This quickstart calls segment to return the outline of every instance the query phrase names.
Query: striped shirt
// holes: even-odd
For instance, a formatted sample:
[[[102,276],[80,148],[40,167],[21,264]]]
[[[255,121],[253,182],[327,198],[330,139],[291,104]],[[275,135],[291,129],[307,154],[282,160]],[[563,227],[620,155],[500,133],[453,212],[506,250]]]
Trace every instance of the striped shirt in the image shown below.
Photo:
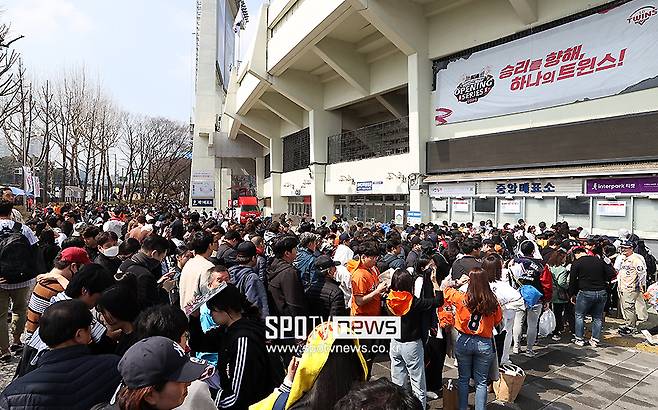
[[[55,279],[37,283],[30,298],[28,305],[27,317],[27,321],[25,329],[29,335],[35,332],[39,325],[39,321],[41,316],[45,310],[51,303],[51,298],[64,291],[64,289]]]
[[[30,364],[35,366],[41,354],[49,349],[45,342],[41,340],[38,327],[27,342],[27,346],[31,347],[37,350],[37,354],[33,358]],[[96,343],[100,342],[102,336],[106,333],[106,329],[104,325],[94,318],[91,324],[91,334],[92,340]],[[50,304],[66,300],[70,300],[72,299],[63,292],[62,292],[50,298]]]

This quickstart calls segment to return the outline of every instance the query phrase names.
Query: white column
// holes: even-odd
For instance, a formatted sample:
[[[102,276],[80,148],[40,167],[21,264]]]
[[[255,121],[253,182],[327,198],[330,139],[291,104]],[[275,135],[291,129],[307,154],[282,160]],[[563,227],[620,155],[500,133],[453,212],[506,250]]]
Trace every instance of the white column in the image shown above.
[[[271,199],[272,213],[273,217],[275,217],[282,213],[287,212],[288,203],[287,198],[281,196],[281,174],[283,170],[283,143],[281,138],[270,138],[270,162],[272,189],[272,195]]]
[[[256,185],[256,195],[259,199],[264,197],[264,179],[265,165],[264,161],[265,161],[264,157],[258,157],[255,159]],[[260,200],[259,207],[262,208],[265,202]]]
[[[431,110],[430,96],[431,90],[432,65],[426,52],[408,55],[408,80],[409,116],[409,131],[410,159],[415,172],[422,174],[426,173],[426,144],[429,138],[431,118],[430,114]],[[422,190],[412,186],[409,194],[411,211],[421,211],[423,223],[431,220],[430,209],[430,199],[426,189]]]
[[[323,110],[312,110],[309,114],[310,142],[310,169],[312,177],[312,217],[318,221],[324,215],[330,220],[334,210],[334,202],[333,197],[325,195],[325,186],[326,164],[328,160],[328,137],[340,133],[342,126],[341,116],[337,113]]]

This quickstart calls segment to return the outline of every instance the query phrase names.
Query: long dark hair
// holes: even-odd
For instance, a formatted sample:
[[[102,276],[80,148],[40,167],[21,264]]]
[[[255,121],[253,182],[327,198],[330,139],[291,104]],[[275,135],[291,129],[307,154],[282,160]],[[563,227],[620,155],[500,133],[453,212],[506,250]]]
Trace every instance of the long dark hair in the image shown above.
[[[502,259],[500,255],[493,253],[495,254],[490,254],[483,260],[482,265],[482,269],[487,273],[488,279],[490,283],[501,280],[502,276]]]
[[[232,312],[239,313],[244,317],[254,320],[260,320],[261,318],[260,309],[248,301],[244,295],[243,296],[234,284],[227,284],[226,288],[210,299],[206,304],[210,310],[219,310],[227,312]]]
[[[397,269],[392,275],[390,288],[394,291],[405,291],[413,294],[414,283],[414,279],[412,275],[405,269]]]
[[[310,390],[304,394],[301,398],[290,407],[290,410],[312,409],[317,410],[330,410],[334,408],[334,404],[348,393],[355,384],[363,381],[364,373],[360,360],[355,350],[354,340],[336,340],[333,345],[333,348],[319,374]]]
[[[499,304],[495,295],[490,288],[488,273],[478,267],[470,271],[469,276],[469,282],[468,289],[466,293],[466,306],[472,314],[478,314],[484,316],[489,316],[494,314],[498,308]]]

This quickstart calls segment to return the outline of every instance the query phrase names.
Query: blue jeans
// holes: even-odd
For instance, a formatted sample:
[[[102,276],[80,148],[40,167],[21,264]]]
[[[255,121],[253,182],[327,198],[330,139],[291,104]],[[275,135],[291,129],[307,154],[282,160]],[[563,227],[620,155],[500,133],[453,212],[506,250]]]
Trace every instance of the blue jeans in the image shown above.
[[[492,340],[478,336],[463,334],[459,333],[455,348],[455,352],[458,363],[458,369],[459,377],[458,381],[459,403],[459,409],[464,410],[468,408],[469,381],[472,377],[475,382],[476,389],[475,396],[475,410],[484,410],[486,406],[487,396],[487,380],[490,367],[495,356]]]
[[[580,290],[577,295],[575,309],[575,336],[577,340],[582,340],[584,336],[584,321],[587,314],[592,315],[592,338],[600,342],[603,323],[603,314],[607,298],[607,290],[593,291],[588,291]]]

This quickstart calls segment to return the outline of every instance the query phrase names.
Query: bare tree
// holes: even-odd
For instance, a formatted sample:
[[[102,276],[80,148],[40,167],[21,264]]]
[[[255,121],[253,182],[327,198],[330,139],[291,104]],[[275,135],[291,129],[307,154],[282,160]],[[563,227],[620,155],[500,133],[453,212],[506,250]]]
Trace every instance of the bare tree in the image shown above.
[[[0,27],[0,122],[2,122],[9,116],[18,111],[20,102],[19,103],[17,93],[19,89],[19,85],[17,79],[17,75],[15,68],[19,58],[19,53],[11,48],[13,43],[24,37],[20,36],[10,39],[10,26],[3,23]]]
[[[53,140],[61,153],[60,161],[62,176],[60,183],[60,199],[64,202],[67,183],[71,184],[80,185],[78,158],[78,146],[85,124],[88,119],[85,102],[88,93],[86,75],[83,69],[79,71],[66,73],[59,82],[55,95],[56,112],[57,120]]]

